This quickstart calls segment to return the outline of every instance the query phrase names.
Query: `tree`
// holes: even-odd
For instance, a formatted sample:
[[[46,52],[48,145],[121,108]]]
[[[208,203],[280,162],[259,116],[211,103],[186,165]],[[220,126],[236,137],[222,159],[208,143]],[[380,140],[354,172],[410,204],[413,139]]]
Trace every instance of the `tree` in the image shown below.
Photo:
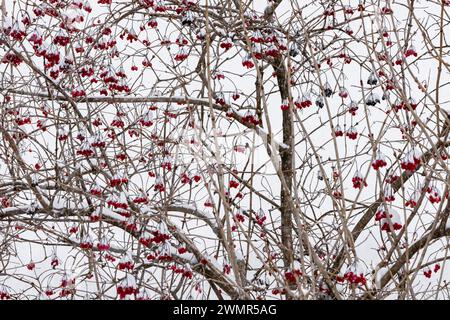
[[[446,264],[450,223],[448,152],[450,120],[448,116],[448,1],[293,1],[270,0],[265,4],[239,0],[125,1],[3,0],[0,42],[1,77],[0,146],[0,298],[175,299],[448,299]]]

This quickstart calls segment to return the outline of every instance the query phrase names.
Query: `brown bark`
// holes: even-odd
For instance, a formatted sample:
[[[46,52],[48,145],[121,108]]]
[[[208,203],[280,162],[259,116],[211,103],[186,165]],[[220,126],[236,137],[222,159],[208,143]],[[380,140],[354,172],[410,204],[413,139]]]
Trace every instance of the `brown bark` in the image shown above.
[[[290,147],[287,149],[280,149],[281,167],[282,174],[285,184],[281,184],[280,202],[281,224],[281,232],[283,259],[285,268],[289,268],[293,261],[292,214],[293,211],[291,198],[292,196],[293,172],[293,118],[291,110],[282,110],[282,121],[283,143]],[[286,68],[282,59],[277,58],[272,65],[275,69],[281,100],[289,99]]]

